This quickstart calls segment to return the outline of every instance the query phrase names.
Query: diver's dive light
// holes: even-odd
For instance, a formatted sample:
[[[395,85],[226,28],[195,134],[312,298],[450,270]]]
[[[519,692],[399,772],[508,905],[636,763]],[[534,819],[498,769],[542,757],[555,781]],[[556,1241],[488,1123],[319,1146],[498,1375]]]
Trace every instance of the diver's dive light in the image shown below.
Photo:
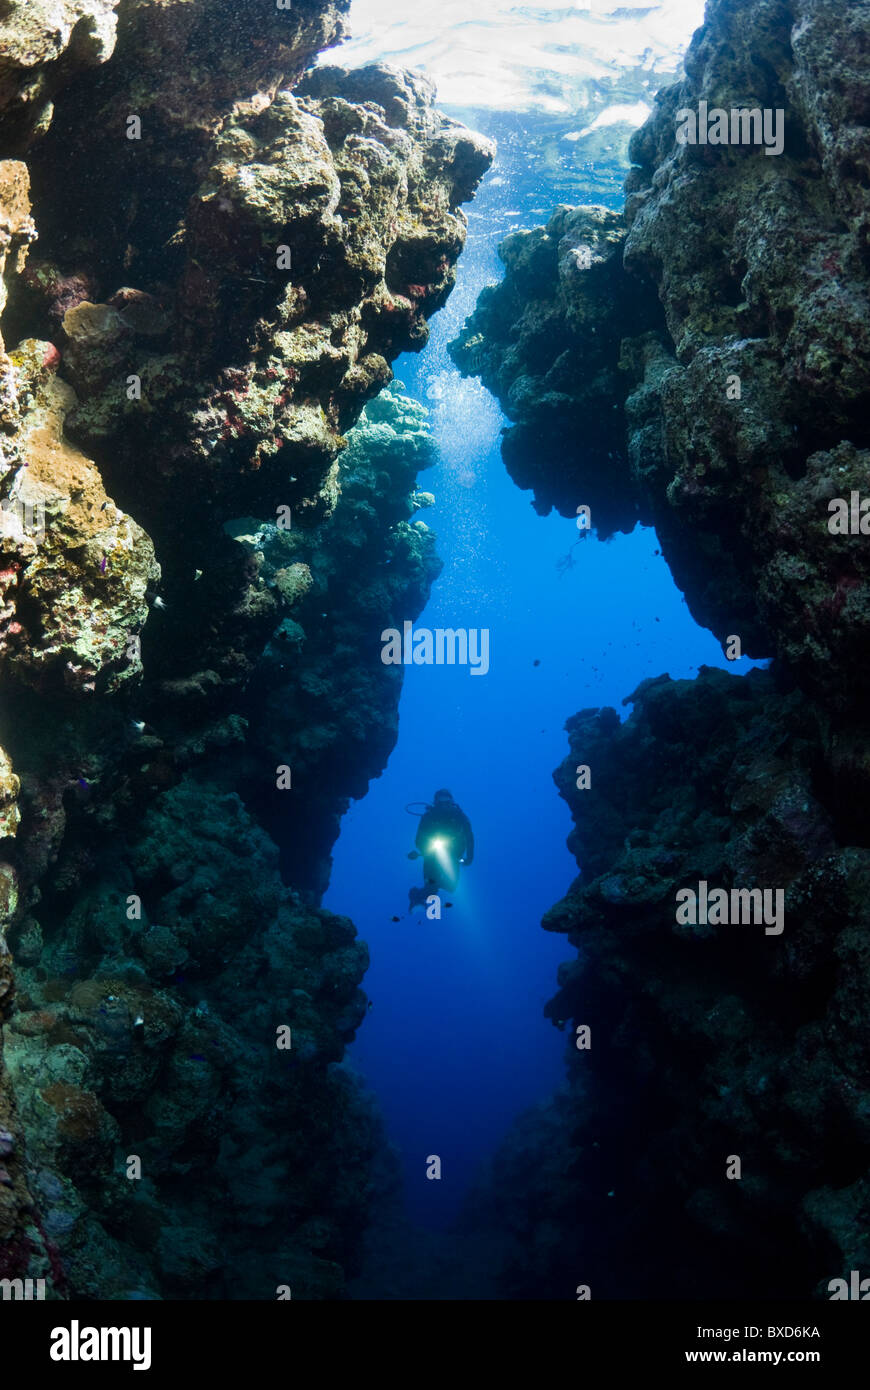
[[[449,872],[452,868],[449,850],[449,842],[445,837],[437,836],[432,839],[428,844],[427,853],[435,858],[441,867]]]

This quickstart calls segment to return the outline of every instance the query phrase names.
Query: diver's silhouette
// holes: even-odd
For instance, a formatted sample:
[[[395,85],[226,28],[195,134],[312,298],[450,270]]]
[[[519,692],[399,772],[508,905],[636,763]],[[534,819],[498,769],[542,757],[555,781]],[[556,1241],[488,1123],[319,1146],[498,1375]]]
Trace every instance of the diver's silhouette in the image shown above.
[[[410,854],[409,858],[423,857],[423,889],[410,889],[408,906],[413,907],[425,902],[428,896],[442,888],[452,892],[457,886],[460,863],[468,866],[472,863],[474,852],[474,837],[469,819],[454,800],[451,792],[445,788],[435,792],[434,804],[428,805],[420,820],[415,840],[417,849]]]

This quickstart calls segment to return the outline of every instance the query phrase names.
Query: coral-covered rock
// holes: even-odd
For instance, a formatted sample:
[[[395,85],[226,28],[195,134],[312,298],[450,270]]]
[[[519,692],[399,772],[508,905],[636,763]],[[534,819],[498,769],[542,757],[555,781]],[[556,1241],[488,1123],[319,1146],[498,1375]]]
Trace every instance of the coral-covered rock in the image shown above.
[[[201,782],[184,781],[148,813],[138,839],[117,860],[115,886],[105,882],[79,901],[67,918],[47,931],[38,964],[18,967],[22,998],[6,1035],[6,1064],[20,1100],[31,1162],[58,1195],[49,1202],[53,1232],[76,1287],[117,1291],[141,1281],[183,1294],[195,1286],[218,1296],[274,1297],[274,1283],[256,1258],[273,1260],[272,1226],[283,1231],[275,1282],[285,1258],[297,1270],[299,1296],[318,1296],[316,1271],[323,1256],[337,1260],[330,1283],[332,1298],[342,1291],[341,1258],[351,1253],[351,1231],[363,1218],[365,1138],[355,1134],[361,1165],[344,1168],[352,1124],[369,1124],[360,1103],[330,1070],[367,1011],[360,985],[368,957],[348,920],[307,908],[279,881],[277,848],[251,820],[239,800]],[[130,1180],[117,1154],[137,1154],[143,1163],[141,1197]],[[123,1246],[108,1235],[118,1204],[130,1209]],[[141,918],[127,916],[128,887],[148,906]],[[102,1279],[91,1263],[96,1242],[109,1263]],[[315,1242],[306,1233],[316,1214],[321,1226]],[[222,1250],[222,1260],[196,1255],[195,1250]],[[241,1164],[248,1175],[240,1192]],[[291,1030],[279,1048],[280,1030]]]
[[[182,259],[174,323],[159,281],[147,279],[153,312],[131,314],[130,289],[113,292],[111,303],[78,302],[64,314],[65,369],[81,397],[70,423],[76,439],[99,451],[112,439],[112,470],[121,491],[151,513],[172,485],[174,507],[202,503],[202,486],[208,487],[209,508],[234,509],[291,505],[315,516],[332,505],[329,470],[361,408],[390,378],[390,360],[426,343],[426,320],[447,299],[467,227],[458,203],[468,198],[493,157],[489,144],[435,113],[429,84],[388,68],[373,68],[365,77],[329,67],[312,74],[297,90],[235,107],[208,152],[200,187],[176,207],[181,226],[173,240]],[[153,460],[147,499],[139,463],[143,450]],[[50,270],[46,284],[54,295],[59,272]],[[133,377],[140,383],[127,401],[126,384]]]
[[[20,819],[20,814],[17,804],[17,799],[20,789],[20,780],[14,773],[9,759],[4,750],[0,747],[0,838],[15,836]]]
[[[855,174],[870,147],[862,116],[870,89],[870,70],[851,56],[869,21],[865,8],[807,4],[714,5],[688,56],[686,81],[661,95],[657,112],[633,141],[625,266],[656,282],[673,346],[669,367],[657,366],[655,384],[659,466],[651,480],[666,555],[672,550],[677,577],[699,619],[724,637],[729,631],[744,635],[744,647],[761,655],[775,651],[796,668],[801,681],[840,707],[863,698],[869,672],[859,656],[869,576],[860,534],[837,538],[828,531],[828,502],[856,483],[860,467],[834,466],[826,456],[864,444],[870,348],[865,240],[870,203]],[[675,139],[677,109],[696,109],[699,102],[782,110],[785,149],[773,158],[756,147],[681,144]],[[832,65],[843,60],[843,70],[830,90]],[[645,444],[638,438],[633,454],[641,464]]]
[[[0,16],[0,103],[7,135],[24,144],[47,128],[53,116],[52,99],[64,75],[66,81],[79,70],[104,63],[112,54],[115,45],[119,0],[7,0]]]
[[[477,374],[498,398],[511,423],[501,444],[506,466],[519,487],[533,488],[535,509],[545,514],[555,505],[564,515],[575,515],[580,506],[591,507],[591,525],[603,539],[616,530],[631,530],[638,516],[639,499],[629,480],[624,405],[631,381],[619,370],[622,337],[659,324],[661,313],[654,294],[641,280],[626,275],[622,266],[625,232],[623,217],[604,208],[558,208],[545,228],[510,233],[498,250],[506,271],[501,284],[483,289],[475,311],[449,350],[465,374]]]
[[[568,1090],[526,1118],[507,1141],[478,1204],[478,1221],[508,1232],[513,1245],[503,1282],[510,1297],[569,1297],[581,1281],[598,1297],[827,1296],[827,1280],[866,1261],[868,1097],[867,1032],[867,723],[870,562],[862,505],[868,506],[867,402],[870,397],[869,7],[816,0],[712,0],[687,55],[685,80],[657,96],[655,113],[633,139],[622,260],[615,237],[606,263],[612,294],[592,296],[582,333],[574,332],[552,233],[590,211],[559,212],[548,228],[508,239],[506,284],[485,294],[454,350],[458,361],[493,386],[521,437],[539,409],[524,381],[546,389],[558,345],[579,365],[606,344],[601,392],[567,406],[564,434],[612,411],[623,474],[568,475],[577,494],[599,486],[604,516],[651,521],[694,616],[722,639],[739,635],[744,653],[776,657],[771,671],[740,679],[704,669],[695,682],[646,681],[633,696],[634,714],[622,725],[613,710],[585,710],[568,722],[571,752],[556,779],[576,821],[570,842],[582,874],[543,925],[567,935],[578,956],[563,965],[548,1017],[579,1032],[568,1052]],[[784,119],[782,148],[678,140],[677,129],[703,102],[713,109],[757,108]],[[680,896],[703,886],[740,904],[759,891],[783,895],[771,923],[679,915]],[[538,497],[571,511],[560,464],[549,460],[532,481]],[[627,318],[623,298],[637,283],[656,291],[660,312]]]
[[[5,929],[14,918],[18,905],[18,883],[16,871],[13,865],[3,862],[0,866],[0,924]]]
[[[262,557],[259,579],[282,600],[282,609],[256,670],[248,705],[251,723],[244,793],[282,844],[282,865],[291,882],[321,892],[328,884],[330,850],[349,797],[362,798],[375,769],[385,765],[398,736],[397,671],[379,661],[381,631],[420,615],[440,567],[433,534],[415,516],[420,504],[415,488],[416,473],[436,460],[425,408],[413,402],[396,382],[367,406],[357,426],[350,432],[337,469],[338,503],[328,520],[315,530],[262,525],[251,545]],[[259,768],[291,766],[296,794],[266,787]]]
[[[0,878],[5,949],[0,958],[0,1014],[4,1021],[0,1100],[15,1097],[22,1139],[13,1158],[32,1183],[0,1187],[0,1270],[50,1265],[54,1294],[272,1298],[283,1282],[300,1298],[342,1298],[367,1216],[369,1160],[380,1137],[368,1103],[339,1063],[365,1012],[366,950],[349,922],[318,909],[341,813],[382,769],[396,736],[400,679],[377,660],[382,626],[419,613],[438,567],[432,536],[415,517],[417,469],[433,459],[422,410],[397,391],[376,402],[399,352],[424,345],[428,319],[448,297],[467,228],[462,210],[492,158],[491,145],[436,112],[429,83],[392,69],[306,71],[320,49],[341,39],[347,0],[295,0],[291,9],[226,0],[40,0],[28,9],[32,88],[0,22],[0,137],[28,162],[0,164],[1,307],[9,354],[0,358],[0,676],[0,818],[10,849]],[[292,789],[275,785],[283,764],[292,767]],[[127,1173],[127,1156],[141,1157],[141,1178]],[[45,1239],[29,1225],[34,1202]]]
[[[865,119],[870,81],[865,58],[868,10],[800,0],[714,2],[687,55],[685,80],[657,95],[655,113],[632,141],[623,262],[615,216],[605,241],[576,235],[599,210],[561,210],[546,229],[511,235],[502,251],[508,267],[503,285],[486,291],[454,350],[465,370],[480,371],[516,423],[505,439],[505,459],[517,480],[566,513],[595,497],[604,532],[639,518],[656,526],[666,557],[695,617],[723,641],[735,633],[749,655],[782,657],[805,687],[840,712],[853,712],[870,690],[867,654],[868,554],[858,519],[832,531],[832,506],[859,508],[866,489],[866,427],[870,354],[870,287],[866,251],[870,196],[861,175],[870,147]],[[678,111],[698,111],[701,101],[713,108],[782,111],[785,143],[773,157],[757,145],[680,142]],[[561,413],[558,450],[536,453],[536,438],[554,412]],[[575,278],[564,269],[582,251],[590,264]],[[602,421],[613,423],[603,444],[597,437]],[[559,400],[559,371],[570,384]],[[660,305],[647,307],[653,287]]]
[[[560,969],[559,990],[545,1011],[562,1029],[570,1022],[567,1090],[554,1104],[535,1113],[507,1142],[497,1162],[497,1181],[484,1196],[492,1220],[511,1231],[515,1245],[504,1275],[513,1297],[566,1297],[565,1279],[589,1283],[597,1297],[686,1298],[700,1286],[709,1297],[786,1296],[808,1299],[853,1258],[854,1242],[832,1238],[860,1224],[862,1185],[848,1186],[864,1169],[870,1112],[864,1036],[869,1025],[866,974],[868,850],[841,847],[812,775],[825,734],[816,710],[795,692],[786,697],[767,672],[740,678],[704,668],[696,681],[649,680],[632,696],[633,714],[621,725],[613,710],[585,710],[568,722],[571,752],[555,778],[576,822],[571,842],[583,874],[547,916],[543,926],[566,934],[580,955]],[[780,890],[783,894],[782,931],[770,934],[761,919],[680,923],[678,893],[708,888]],[[529,1266],[523,1232],[542,1204],[552,1233],[549,1247]],[[741,1182],[726,1180],[727,1156],[741,1157]],[[842,1215],[831,1221],[829,1187],[837,1188]],[[580,764],[592,771],[588,789],[577,787]]]
[[[56,376],[49,343],[26,342],[11,356],[19,382],[21,421],[17,439],[22,465],[5,485],[9,507],[2,542],[0,662],[7,672],[29,682],[50,683],[79,693],[113,688],[141,672],[137,637],[148,615],[147,591],[156,586],[160,574],[148,536],[107,498],[98,470],[64,435],[64,421],[76,398],[70,387]]]
[[[23,271],[31,243],[35,240],[36,232],[31,215],[29,177],[26,165],[19,161],[7,159],[0,161],[0,314],[5,309],[11,280]]]

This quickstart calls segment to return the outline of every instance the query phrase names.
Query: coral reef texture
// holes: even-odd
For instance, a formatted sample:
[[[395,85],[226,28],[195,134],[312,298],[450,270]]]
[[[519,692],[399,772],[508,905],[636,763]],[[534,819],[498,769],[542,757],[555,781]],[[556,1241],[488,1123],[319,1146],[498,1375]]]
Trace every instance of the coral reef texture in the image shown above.
[[[869,18],[867,5],[714,2],[688,53],[685,81],[658,94],[656,113],[634,137],[625,218],[597,209],[559,209],[545,229],[514,233],[503,245],[506,279],[483,296],[452,351],[464,370],[482,373],[514,423],[504,444],[507,464],[522,486],[534,487],[538,506],[571,514],[586,503],[602,535],[640,519],[657,527],[666,557],[697,619],[721,638],[737,633],[749,655],[781,657],[800,681],[833,706],[856,708],[867,694],[868,554],[856,535],[831,535],[829,504],[865,483],[870,355],[866,234],[870,197],[861,174],[868,157],[867,105],[870,73],[862,56]],[[676,112],[705,100],[712,108],[770,108],[784,111],[785,148],[772,159],[756,146],[678,143]],[[574,440],[570,467],[558,469],[537,441],[551,434]]]
[[[707,669],[694,682],[648,681],[632,696],[633,714],[623,725],[614,710],[585,710],[568,723],[572,754],[555,776],[572,813],[580,878],[543,925],[566,934],[579,956],[564,966],[548,1016],[572,1031],[566,1091],[529,1117],[504,1146],[476,1217],[511,1230],[516,1249],[504,1279],[514,1297],[570,1297],[579,1282],[606,1297],[825,1296],[826,1280],[867,1264],[870,1116],[867,849],[870,568],[867,534],[870,281],[870,6],[813,0],[712,0],[687,55],[684,80],[659,94],[654,113],[633,139],[624,218],[598,209],[558,209],[546,228],[514,233],[503,246],[504,283],[485,292],[452,350],[464,372],[482,374],[510,416],[504,459],[541,510],[589,505],[600,535],[651,523],[694,616],[726,644],[738,638],[744,654],[772,659],[770,670],[744,679]],[[758,144],[680,143],[680,114],[701,105],[781,112],[785,142],[774,158]],[[677,920],[678,893],[700,886],[782,893],[783,928]],[[547,440],[573,434],[569,468],[558,469]],[[741,1179],[726,1173],[729,1156],[742,1160]]]
[[[368,1007],[361,987],[368,955],[351,922],[319,908],[341,814],[381,771],[395,740],[400,679],[377,660],[381,627],[420,612],[439,567],[414,476],[433,456],[424,413],[392,382],[391,361],[426,342],[427,320],[448,298],[467,227],[462,208],[493,158],[491,144],[437,113],[429,82],[383,65],[355,72],[312,63],[343,37],[347,0],[294,0],[293,9],[225,0],[11,0],[0,6],[0,514],[0,1277],[47,1276],[52,1298],[204,1298],[344,1298],[367,1218],[379,1122],[342,1058]]]

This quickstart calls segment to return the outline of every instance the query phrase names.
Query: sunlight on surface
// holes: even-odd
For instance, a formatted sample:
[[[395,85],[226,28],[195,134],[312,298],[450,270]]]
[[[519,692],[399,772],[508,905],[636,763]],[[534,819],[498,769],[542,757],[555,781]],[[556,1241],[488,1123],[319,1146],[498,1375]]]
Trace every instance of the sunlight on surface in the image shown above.
[[[678,68],[690,34],[703,20],[704,0],[586,0],[578,4],[516,5],[503,0],[480,0],[471,14],[466,0],[414,0],[402,11],[386,0],[355,0],[351,13],[351,42],[321,59],[353,67],[379,61],[425,71],[436,82],[440,101],[448,105],[483,107],[512,112],[535,110],[556,115],[598,106],[604,89],[623,86],[628,72],[652,92]]]

